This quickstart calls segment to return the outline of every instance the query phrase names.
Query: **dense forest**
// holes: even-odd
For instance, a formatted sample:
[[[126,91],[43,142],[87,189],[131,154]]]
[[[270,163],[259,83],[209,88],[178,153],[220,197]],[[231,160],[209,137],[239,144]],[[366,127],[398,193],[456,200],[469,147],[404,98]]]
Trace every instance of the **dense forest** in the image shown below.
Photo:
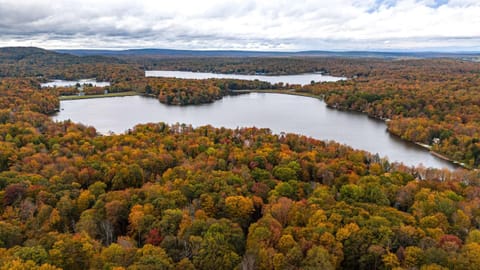
[[[263,73],[271,75],[293,74],[315,72],[348,77],[347,81],[319,83],[302,87],[294,86],[299,93],[308,93],[323,99],[330,106],[338,109],[359,111],[373,117],[388,120],[388,131],[408,141],[421,143],[445,158],[460,162],[465,167],[477,169],[480,165],[480,101],[478,97],[480,93],[480,63],[455,59],[392,59],[312,58],[189,58],[144,59],[140,58],[148,69],[157,69],[247,74]]]
[[[75,80],[89,78],[94,78],[99,81],[108,81],[112,85],[106,89],[84,85],[83,90],[86,95],[101,95],[106,90],[111,93],[135,91],[141,94],[157,97],[161,103],[176,105],[186,105],[210,103],[227,95],[236,94],[231,91],[248,89],[259,90],[284,88],[284,85],[272,85],[268,82],[225,79],[197,80],[185,80],[169,78],[159,78],[145,77],[144,66],[135,63],[138,59],[127,61],[110,57],[96,56],[90,56],[80,57],[67,54],[61,54],[36,48],[0,48],[0,77],[16,77],[21,78],[25,77],[34,78],[41,82],[53,79]],[[78,95],[78,90],[71,87],[56,87],[55,89],[59,95]]]
[[[203,127],[195,129],[184,125],[151,124],[138,126],[123,135],[98,136],[94,128],[68,122],[54,123],[45,115],[59,106],[54,91],[39,90],[34,80],[4,79],[0,85],[2,106],[0,128],[2,151],[0,181],[1,192],[0,251],[0,269],[187,269],[233,269],[237,267],[248,269],[362,269],[402,267],[409,270],[418,267],[467,269],[480,258],[480,231],[476,230],[480,221],[477,172],[408,168],[332,142],[327,143],[292,134],[274,135],[268,130],[251,128],[234,130]]]
[[[125,80],[144,75],[139,69],[118,59],[109,57],[95,56],[80,57],[67,54],[61,54],[37,48],[21,48],[13,47],[11,48],[0,48],[0,77],[34,77],[48,79],[73,79],[96,78],[101,81],[111,81],[120,78]]]
[[[272,134],[269,129],[247,128],[233,130],[208,126],[196,128],[180,124],[170,126],[162,123],[139,125],[124,134],[107,136],[98,135],[94,128],[70,122],[54,122],[47,116],[59,108],[58,89],[40,88],[39,83],[49,77],[23,78],[24,70],[10,76],[6,70],[0,83],[0,269],[307,269],[478,269],[480,265],[480,176],[477,170],[460,170],[454,171],[407,167],[333,142],[325,142],[293,134]],[[327,73],[351,76],[349,81],[315,84],[296,90],[323,96],[329,105],[342,109],[363,111],[373,116],[390,119],[389,130],[400,135],[416,123],[432,138],[440,138],[436,150],[452,137],[459,137],[458,152],[470,149],[461,136],[477,137],[476,93],[479,77],[478,64],[453,60],[437,60],[321,59],[336,64]],[[129,83],[165,102],[169,92],[184,86],[192,92],[216,98],[226,93],[216,91],[244,87],[271,88],[267,84],[216,80],[185,80],[149,78],[147,83],[138,77],[142,70],[131,63],[85,63],[76,58],[85,70],[75,76],[76,64],[58,71],[52,66],[37,67],[33,73],[70,74],[74,80],[88,74],[105,74],[105,78],[112,78],[112,87],[127,88]],[[314,62],[280,59],[305,67]],[[429,130],[441,128],[433,136]],[[183,104],[180,98],[171,104]]]
[[[294,74],[312,72],[320,72],[337,76],[345,76],[349,80],[336,82],[320,83],[304,86],[274,87],[280,89],[296,87],[296,92],[311,94],[323,99],[330,106],[338,109],[359,111],[373,117],[388,120],[388,131],[408,141],[421,143],[445,158],[460,162],[465,167],[477,169],[480,165],[480,101],[478,97],[480,93],[480,63],[455,59],[417,59],[331,58],[220,58],[136,58],[137,63],[141,60],[147,69],[157,69],[246,74],[262,73],[271,75]],[[170,96],[175,96],[170,91]]]
[[[299,91],[321,96],[329,106],[340,109],[360,111],[376,118],[388,119],[388,129],[391,133],[409,141],[419,142],[430,146],[433,151],[440,153],[449,158],[463,163],[468,167],[478,168],[480,164],[480,113],[479,109],[480,79],[480,63],[451,60],[408,60],[388,62],[373,68],[371,72],[359,75],[351,80],[333,83],[323,83],[306,86]]]

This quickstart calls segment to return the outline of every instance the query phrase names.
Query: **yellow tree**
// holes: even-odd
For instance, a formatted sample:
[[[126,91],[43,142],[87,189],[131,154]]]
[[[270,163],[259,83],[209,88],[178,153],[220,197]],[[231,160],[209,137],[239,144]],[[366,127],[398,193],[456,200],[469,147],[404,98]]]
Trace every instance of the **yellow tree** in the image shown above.
[[[249,224],[251,218],[251,214],[254,212],[254,208],[252,199],[242,196],[230,196],[225,199],[225,209],[227,216],[236,222],[240,224],[243,228],[247,228]]]

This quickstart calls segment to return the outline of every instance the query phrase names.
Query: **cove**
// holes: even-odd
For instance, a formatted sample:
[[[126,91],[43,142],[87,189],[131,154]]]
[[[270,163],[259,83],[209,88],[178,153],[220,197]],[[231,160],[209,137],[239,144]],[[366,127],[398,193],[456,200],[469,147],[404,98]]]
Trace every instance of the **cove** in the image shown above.
[[[353,112],[346,112],[328,108],[324,102],[318,99],[309,97],[280,94],[264,93],[251,93],[235,96],[227,96],[220,100],[210,104],[186,106],[171,106],[162,104],[155,98],[136,96],[61,101],[61,110],[52,118],[57,121],[70,120],[93,126],[100,132],[105,134],[111,132],[122,133],[138,124],[151,122],[180,123],[190,124],[195,127],[206,125],[231,128],[255,126],[261,128],[268,128],[278,135],[282,132],[301,134],[322,140],[332,140],[388,158],[392,161],[402,162],[409,166],[416,166],[422,164],[427,167],[456,169],[451,163],[431,155],[429,151],[411,143],[405,142],[387,133],[385,123],[362,114]]]

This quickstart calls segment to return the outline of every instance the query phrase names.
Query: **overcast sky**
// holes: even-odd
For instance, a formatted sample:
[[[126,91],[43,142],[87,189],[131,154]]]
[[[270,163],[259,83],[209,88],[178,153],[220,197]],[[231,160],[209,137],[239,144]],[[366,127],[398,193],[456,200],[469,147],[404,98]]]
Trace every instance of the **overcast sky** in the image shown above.
[[[217,0],[105,0],[0,0],[0,46],[34,46],[52,49],[90,48],[94,49],[105,48],[114,49],[137,48],[208,49],[275,50],[289,51],[306,50],[480,50],[480,0],[275,0],[239,0],[235,1]]]

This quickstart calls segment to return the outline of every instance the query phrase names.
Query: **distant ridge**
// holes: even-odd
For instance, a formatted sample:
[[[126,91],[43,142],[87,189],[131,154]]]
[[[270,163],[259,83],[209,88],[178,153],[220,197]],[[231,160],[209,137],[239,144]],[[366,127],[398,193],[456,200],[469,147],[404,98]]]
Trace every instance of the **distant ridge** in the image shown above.
[[[390,51],[386,52],[366,51],[323,51],[319,50],[290,52],[256,51],[228,50],[186,50],[164,49],[140,49],[118,50],[91,50],[87,49],[71,50],[47,50],[35,47],[0,47],[0,61],[16,61],[30,59],[28,60],[41,61],[47,59],[56,59],[65,62],[73,62],[81,60],[83,62],[118,62],[122,60],[117,58],[144,57],[215,57],[334,57],[357,58],[380,58],[391,59],[414,58],[454,58],[468,60],[480,61],[480,52],[400,52]]]
[[[85,63],[98,62],[104,62],[111,63],[117,62],[121,61],[112,57],[105,57],[108,55],[96,54],[87,54],[79,55],[69,52],[64,52],[49,50],[44,49],[36,47],[0,47],[0,62],[5,63],[23,61],[27,61],[33,64],[34,63],[43,64],[55,61],[55,63],[76,63],[80,61]]]
[[[98,72],[88,72],[80,66],[86,64],[119,64],[127,62],[119,58],[99,55],[86,55],[81,57],[67,53],[61,53],[34,47],[0,47],[0,78],[7,77],[45,77],[59,79],[74,79],[75,75],[63,73],[65,70],[76,66],[75,74],[79,74],[83,71],[83,78],[90,78],[98,76]]]
[[[349,57],[396,58],[402,58],[406,57],[417,58],[463,58],[480,57],[480,52],[406,52],[358,51],[340,51],[342,52],[314,50],[310,51],[286,52],[259,51],[225,50],[186,50],[164,49],[140,49],[118,50],[94,50],[82,49],[80,50],[54,50],[59,53],[66,53],[78,56],[91,56],[95,55],[108,56],[167,56],[202,57],[287,57],[291,56],[318,57]]]

